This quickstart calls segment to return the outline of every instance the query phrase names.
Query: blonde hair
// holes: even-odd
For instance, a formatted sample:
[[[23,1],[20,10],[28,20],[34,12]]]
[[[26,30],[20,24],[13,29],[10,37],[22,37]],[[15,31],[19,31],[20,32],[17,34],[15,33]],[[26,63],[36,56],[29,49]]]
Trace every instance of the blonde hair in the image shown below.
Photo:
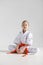
[[[29,22],[27,20],[23,20],[22,24],[26,22],[28,23],[29,26]]]

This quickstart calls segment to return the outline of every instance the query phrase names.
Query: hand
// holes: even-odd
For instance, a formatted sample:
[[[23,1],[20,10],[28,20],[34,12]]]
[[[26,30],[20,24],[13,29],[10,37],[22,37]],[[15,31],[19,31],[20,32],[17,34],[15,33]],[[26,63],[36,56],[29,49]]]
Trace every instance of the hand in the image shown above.
[[[18,54],[22,54],[23,52],[20,51],[20,49],[18,49],[16,50]]]

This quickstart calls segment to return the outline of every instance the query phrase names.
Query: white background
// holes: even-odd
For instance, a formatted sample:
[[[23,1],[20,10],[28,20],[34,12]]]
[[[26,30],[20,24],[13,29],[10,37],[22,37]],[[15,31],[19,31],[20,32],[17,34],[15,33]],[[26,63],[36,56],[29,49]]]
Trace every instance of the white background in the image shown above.
[[[36,47],[43,47],[43,0],[0,0],[0,49],[7,49],[9,44],[13,44],[13,40],[14,40],[18,33],[21,29],[21,23],[24,19],[28,20],[31,24],[31,27],[33,35],[33,46]]]

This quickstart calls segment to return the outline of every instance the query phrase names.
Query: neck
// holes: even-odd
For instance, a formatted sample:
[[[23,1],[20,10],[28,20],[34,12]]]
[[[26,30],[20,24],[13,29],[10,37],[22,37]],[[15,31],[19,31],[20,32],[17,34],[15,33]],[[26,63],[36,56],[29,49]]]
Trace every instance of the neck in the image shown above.
[[[23,30],[23,33],[27,32],[25,31],[27,30]]]

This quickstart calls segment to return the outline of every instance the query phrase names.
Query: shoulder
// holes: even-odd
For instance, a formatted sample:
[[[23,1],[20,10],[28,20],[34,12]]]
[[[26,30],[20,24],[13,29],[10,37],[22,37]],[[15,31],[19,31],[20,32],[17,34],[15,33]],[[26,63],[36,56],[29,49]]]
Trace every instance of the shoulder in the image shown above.
[[[19,37],[21,34],[21,32],[19,32],[18,35]]]
[[[32,32],[30,30],[28,33],[29,38],[33,37]]]

